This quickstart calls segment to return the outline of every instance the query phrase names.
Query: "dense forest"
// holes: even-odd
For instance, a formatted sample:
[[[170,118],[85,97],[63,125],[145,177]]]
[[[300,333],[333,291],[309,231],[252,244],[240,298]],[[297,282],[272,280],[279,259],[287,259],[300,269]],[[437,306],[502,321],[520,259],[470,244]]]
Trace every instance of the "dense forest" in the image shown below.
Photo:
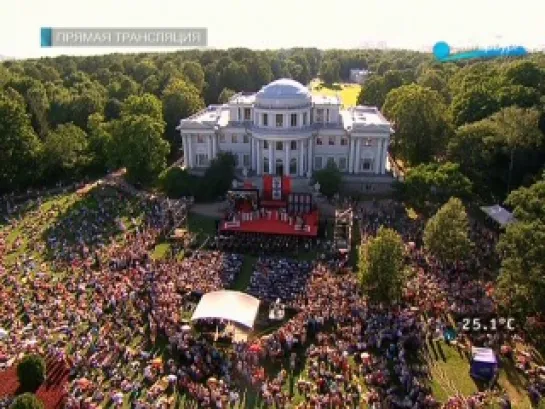
[[[347,81],[351,67],[366,68],[372,72],[359,97],[359,103],[379,106],[395,128],[391,152],[406,168],[418,169],[407,182],[436,178],[438,186],[445,177],[468,177],[472,183],[472,191],[486,201],[503,201],[509,191],[533,182],[541,175],[545,158],[542,129],[545,98],[545,55],[535,54],[526,58],[442,64],[435,62],[430,54],[399,50],[343,50],[293,49],[269,51],[232,49],[154,54],[116,54],[87,57],[64,56],[34,60],[5,61],[0,66],[0,191],[4,193],[99,174],[118,166],[126,166],[134,179],[144,183],[152,183],[169,162],[180,156],[178,139],[175,127],[180,118],[188,116],[208,104],[226,101],[235,91],[255,91],[276,78],[291,77],[304,84],[319,75],[328,83]]]

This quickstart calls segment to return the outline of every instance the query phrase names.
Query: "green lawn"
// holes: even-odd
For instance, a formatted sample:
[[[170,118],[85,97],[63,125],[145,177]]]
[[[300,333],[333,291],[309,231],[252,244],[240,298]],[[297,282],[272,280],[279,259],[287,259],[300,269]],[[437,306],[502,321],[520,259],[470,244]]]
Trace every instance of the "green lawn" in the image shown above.
[[[152,254],[152,258],[156,260],[160,260],[166,258],[170,251],[170,244],[165,242],[156,245]]]
[[[190,213],[188,217],[188,228],[189,232],[197,235],[198,242],[202,242],[207,236],[215,236],[216,232],[215,224],[216,220],[215,218],[205,216],[194,213]]]
[[[323,95],[334,96],[339,95],[343,103],[343,107],[345,108],[357,105],[357,100],[361,89],[361,85],[348,83],[334,84],[330,87],[325,86],[322,82],[318,80],[313,80],[310,85],[311,92],[316,95]]]
[[[470,395],[478,391],[477,385],[469,375],[469,359],[455,347],[446,345],[446,343],[440,341],[438,342],[433,342],[429,344],[429,360],[432,377],[431,387],[434,395],[440,402],[445,402],[449,396],[452,396],[459,392],[466,396]]]
[[[231,287],[232,291],[233,290],[244,292],[248,288],[253,271],[254,266],[258,258],[249,255],[245,255],[242,267],[240,273]]]

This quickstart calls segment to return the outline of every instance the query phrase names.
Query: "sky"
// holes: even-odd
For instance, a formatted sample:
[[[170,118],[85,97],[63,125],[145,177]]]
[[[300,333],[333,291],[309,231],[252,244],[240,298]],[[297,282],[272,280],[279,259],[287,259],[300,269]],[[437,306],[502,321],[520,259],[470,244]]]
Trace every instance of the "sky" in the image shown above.
[[[214,48],[246,47],[256,49],[300,47],[335,48],[368,48],[379,47],[429,50],[436,41],[445,41],[453,47],[504,45],[520,45],[530,48],[545,49],[545,2],[541,0],[358,0],[131,0],[0,0],[0,55],[17,58],[35,58],[43,56],[103,54],[113,52],[164,51],[169,49],[107,48],[40,48],[40,27],[206,27],[208,31],[208,46]]]

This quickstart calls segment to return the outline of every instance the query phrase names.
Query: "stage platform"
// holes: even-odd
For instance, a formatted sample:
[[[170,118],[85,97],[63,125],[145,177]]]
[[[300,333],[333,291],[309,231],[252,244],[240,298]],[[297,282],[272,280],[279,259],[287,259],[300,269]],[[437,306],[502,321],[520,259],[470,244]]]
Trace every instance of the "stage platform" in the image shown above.
[[[272,219],[263,218],[255,220],[242,221],[239,226],[231,226],[229,222],[223,221],[220,224],[219,232],[234,232],[253,233],[277,235],[287,235],[311,238],[318,236],[318,218],[317,211],[307,216],[309,221],[315,221],[309,223],[309,230],[297,230],[294,225],[290,225],[287,221],[278,220],[273,217]]]

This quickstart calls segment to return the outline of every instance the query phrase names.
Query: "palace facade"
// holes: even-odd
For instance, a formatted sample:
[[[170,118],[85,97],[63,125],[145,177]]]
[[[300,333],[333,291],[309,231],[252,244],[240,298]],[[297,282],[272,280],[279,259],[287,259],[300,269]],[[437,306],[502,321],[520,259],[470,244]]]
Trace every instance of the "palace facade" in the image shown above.
[[[239,170],[244,168],[252,175],[271,174],[310,178],[313,172],[322,169],[332,160],[344,174],[367,175],[382,175],[386,173],[387,151],[392,131],[390,124],[375,107],[361,106],[343,109],[341,99],[336,96],[312,95],[306,87],[292,79],[279,79],[265,86],[257,93],[240,93],[233,96],[226,105],[213,105],[181,121],[177,128],[182,136],[185,166],[190,169],[206,168],[219,152],[226,151],[233,153]]]

